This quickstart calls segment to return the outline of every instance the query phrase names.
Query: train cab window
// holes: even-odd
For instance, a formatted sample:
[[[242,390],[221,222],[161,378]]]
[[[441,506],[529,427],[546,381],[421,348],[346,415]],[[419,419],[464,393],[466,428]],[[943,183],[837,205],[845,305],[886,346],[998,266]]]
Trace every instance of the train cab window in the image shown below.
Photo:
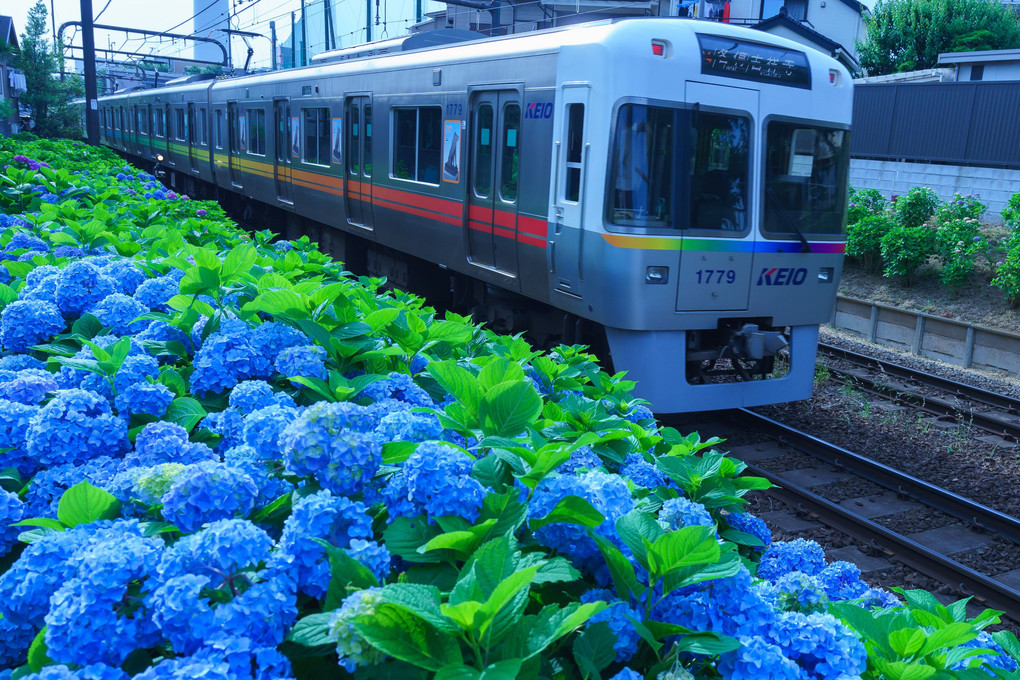
[[[567,116],[567,137],[565,163],[566,167],[565,199],[574,202],[579,201],[582,164],[582,160],[584,113],[584,104],[575,103],[568,105]]]
[[[613,139],[610,186],[612,190],[609,206],[609,221],[619,225],[660,228],[672,226],[674,182],[673,177],[674,155],[674,133],[677,111],[673,109],[627,104],[620,107]]]
[[[690,209],[688,227],[694,229],[734,231],[744,231],[748,226],[750,138],[750,123],[746,117],[694,110],[689,113],[689,167]]]
[[[493,107],[488,104],[483,104],[478,107],[475,127],[476,145],[475,143],[476,155],[474,165],[474,190],[476,195],[481,198],[485,198],[489,196],[491,188],[491,171],[493,147],[492,133],[493,129]]]
[[[510,103],[504,108],[503,131],[503,143],[501,153],[501,178],[500,197],[507,202],[516,202],[518,194],[520,143],[520,106],[516,103]]]
[[[304,145],[302,159],[306,163],[326,166],[330,165],[330,110],[326,108],[313,108],[309,109],[302,109],[302,118]]]
[[[802,236],[806,234],[837,235],[843,233],[849,162],[849,133],[845,130],[800,123],[772,121],[767,126],[765,169],[765,200],[763,228],[767,235],[786,236]]]
[[[442,110],[438,107],[421,107],[394,109],[394,140],[391,176],[402,179],[406,179],[438,185],[440,181],[440,170],[442,162]]]
[[[247,110],[248,143],[247,150],[250,154],[259,155],[266,155],[266,112],[262,109],[257,109],[253,108]]]

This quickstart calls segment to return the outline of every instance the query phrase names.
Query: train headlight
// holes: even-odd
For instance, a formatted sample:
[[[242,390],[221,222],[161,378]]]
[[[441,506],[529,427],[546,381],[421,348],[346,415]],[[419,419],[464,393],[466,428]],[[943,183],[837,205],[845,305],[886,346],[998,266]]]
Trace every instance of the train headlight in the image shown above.
[[[159,154],[156,157],[157,162],[162,162],[164,159],[163,155]]]
[[[668,272],[669,268],[666,266],[648,266],[646,270],[646,276],[645,280],[646,284],[662,285],[668,283]]]

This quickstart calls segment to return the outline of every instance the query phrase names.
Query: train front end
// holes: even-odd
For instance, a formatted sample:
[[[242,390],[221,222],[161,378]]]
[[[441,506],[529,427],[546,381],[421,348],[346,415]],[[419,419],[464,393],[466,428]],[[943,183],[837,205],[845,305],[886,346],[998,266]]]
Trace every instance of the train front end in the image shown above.
[[[628,59],[604,63],[608,75],[602,104],[592,102],[587,175],[604,179],[602,187],[588,185],[580,260],[580,294],[589,315],[605,325],[614,367],[638,383],[635,392],[660,413],[721,409],[806,399],[811,396],[819,326],[831,319],[841,272],[845,240],[852,85],[848,71],[835,60],[796,43],[755,31],[697,21],[633,22],[613,26],[601,47],[607,52],[628,51]],[[606,149],[597,149],[604,130]]]

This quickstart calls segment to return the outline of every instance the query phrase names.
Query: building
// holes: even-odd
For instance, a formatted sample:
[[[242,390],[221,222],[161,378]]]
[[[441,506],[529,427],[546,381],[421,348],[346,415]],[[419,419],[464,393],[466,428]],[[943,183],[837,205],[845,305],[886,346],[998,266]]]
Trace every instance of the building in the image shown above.
[[[13,66],[13,50],[18,50],[19,44],[12,17],[0,15],[0,135],[7,135],[17,133],[21,128],[21,122],[19,112],[19,95],[26,90],[24,74]]]
[[[1020,80],[1020,49],[1005,49],[1001,50],[990,50],[948,53],[940,53],[937,64],[956,68],[954,82],[975,81],[1013,81]]]

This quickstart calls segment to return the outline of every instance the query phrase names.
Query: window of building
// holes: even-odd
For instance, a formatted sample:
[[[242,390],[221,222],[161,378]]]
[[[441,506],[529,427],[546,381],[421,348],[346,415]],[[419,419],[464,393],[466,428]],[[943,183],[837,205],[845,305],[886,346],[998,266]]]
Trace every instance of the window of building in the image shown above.
[[[983,79],[984,64],[976,64],[971,66],[970,79],[972,81],[979,81]]]
[[[438,107],[422,107],[394,109],[394,136],[392,177],[412,180],[439,185],[442,145],[442,110]]]
[[[266,155],[266,112],[261,109],[247,109],[247,115],[248,137],[248,152],[257,155]]]
[[[302,159],[307,163],[326,166],[330,165],[330,112],[328,108],[318,108],[302,109],[302,120],[304,143]]]

